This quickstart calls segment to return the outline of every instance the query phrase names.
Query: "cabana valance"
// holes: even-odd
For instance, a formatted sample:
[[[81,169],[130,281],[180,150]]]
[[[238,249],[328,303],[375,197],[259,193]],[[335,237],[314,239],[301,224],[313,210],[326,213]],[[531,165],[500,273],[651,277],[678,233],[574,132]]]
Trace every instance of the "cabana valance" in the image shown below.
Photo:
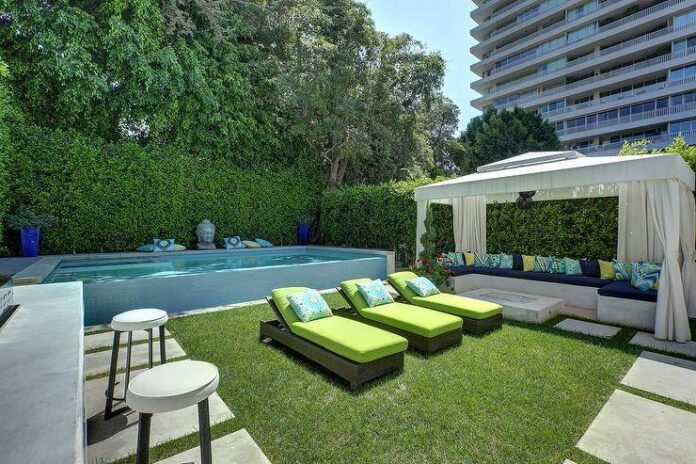
[[[414,195],[417,205],[417,253],[423,249],[419,239],[425,231],[425,214],[430,203],[452,204],[454,220],[455,243],[458,251],[486,252],[486,203],[516,201],[521,192],[534,192],[533,201],[573,199],[619,196],[619,232],[616,257],[620,260],[647,260],[661,262],[663,267],[656,316],[656,337],[686,342],[690,337],[687,313],[696,318],[696,253],[693,246],[696,241],[696,215],[693,192],[696,187],[695,174],[680,156],[672,154],[660,155],[588,157],[574,151],[529,153],[480,167],[477,173],[417,188]]]

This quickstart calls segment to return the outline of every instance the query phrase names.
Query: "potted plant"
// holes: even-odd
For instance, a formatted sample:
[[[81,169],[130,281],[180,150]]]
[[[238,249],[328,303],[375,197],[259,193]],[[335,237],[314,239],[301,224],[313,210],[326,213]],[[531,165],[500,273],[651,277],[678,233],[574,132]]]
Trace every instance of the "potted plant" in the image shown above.
[[[306,214],[301,216],[299,220],[298,233],[298,245],[304,246],[308,244],[309,240],[309,236],[310,228],[314,220],[314,216],[310,214]]]
[[[34,257],[39,255],[40,231],[42,227],[46,228],[50,227],[54,224],[55,220],[53,216],[45,214],[38,214],[32,210],[23,206],[18,208],[14,214],[9,214],[7,222],[9,227],[20,231],[21,241],[22,255],[26,257]]]

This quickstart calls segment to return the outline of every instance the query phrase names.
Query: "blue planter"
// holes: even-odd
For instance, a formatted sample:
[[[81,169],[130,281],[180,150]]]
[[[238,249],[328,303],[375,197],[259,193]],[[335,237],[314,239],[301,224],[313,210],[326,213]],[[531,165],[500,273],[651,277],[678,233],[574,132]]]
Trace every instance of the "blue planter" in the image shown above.
[[[40,228],[36,227],[32,228],[21,228],[21,241],[22,255],[25,257],[35,257],[39,255]]]
[[[298,228],[298,244],[301,245],[306,245],[308,244],[309,236],[309,225],[304,224],[300,224]]]

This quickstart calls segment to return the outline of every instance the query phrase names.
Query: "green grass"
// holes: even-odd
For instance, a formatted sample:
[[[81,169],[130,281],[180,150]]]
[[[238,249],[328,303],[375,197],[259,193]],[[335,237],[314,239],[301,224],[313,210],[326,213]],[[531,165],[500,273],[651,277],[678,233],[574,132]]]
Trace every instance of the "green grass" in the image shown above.
[[[581,464],[602,462],[574,447],[578,441],[642,350],[627,343],[635,331],[625,329],[611,341],[566,333],[552,328],[557,320],[538,326],[505,322],[502,329],[480,337],[465,336],[461,345],[428,357],[408,351],[403,371],[368,384],[362,391],[350,392],[341,380],[276,347],[258,341],[258,320],[274,317],[267,304],[171,320],[167,326],[192,359],[208,360],[218,366],[221,378],[218,392],[237,417],[213,428],[213,439],[245,427],[273,463],[561,463],[567,457]],[[198,445],[196,434],[152,449],[152,462]],[[344,304],[338,295],[327,295],[333,307]]]

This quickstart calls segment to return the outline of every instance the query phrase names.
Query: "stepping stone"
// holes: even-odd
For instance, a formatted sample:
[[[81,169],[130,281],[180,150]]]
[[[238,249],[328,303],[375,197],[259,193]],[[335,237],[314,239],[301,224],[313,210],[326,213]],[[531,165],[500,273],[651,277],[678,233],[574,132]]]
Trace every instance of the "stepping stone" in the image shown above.
[[[114,412],[122,411],[105,422],[103,415],[107,378],[103,377],[85,382],[85,414],[87,418],[87,434],[86,463],[110,462],[135,454],[137,444],[138,414],[129,409],[123,410],[124,402],[114,403]],[[197,405],[182,410],[153,415],[151,427],[151,447],[194,433],[198,433],[198,416]],[[235,417],[216,392],[209,399],[211,426]],[[117,377],[116,395],[120,397],[123,393],[123,373]],[[132,378],[143,370],[132,372]]]
[[[246,429],[242,429],[233,433],[212,441],[212,452],[213,462],[218,462],[228,464],[271,464],[268,459],[249,434]],[[183,452],[177,455],[159,462],[156,464],[181,464],[183,463],[200,464],[200,451],[197,446],[196,448]]]
[[[622,384],[662,396],[694,405],[696,405],[696,362],[685,360],[651,352],[643,352],[628,372],[621,382]]]
[[[569,459],[565,459],[567,460],[564,460],[563,464],[578,464],[573,461]]]
[[[617,327],[596,323],[567,318],[555,325],[555,328],[571,332],[605,338],[610,338],[616,335],[621,329]]]
[[[84,350],[89,351],[101,348],[105,348],[110,350],[113,344],[113,331],[103,332],[91,335],[86,335],[84,338]],[[147,340],[148,338],[148,333],[143,330],[133,331],[133,342]],[[121,336],[121,346],[124,346],[127,342],[127,334],[124,332]],[[153,340],[159,340],[159,329],[155,329],[153,332]],[[165,338],[171,335],[165,328]]]
[[[696,414],[621,391],[616,389],[610,398],[578,443],[577,447],[586,452],[613,464],[653,464],[688,463],[693,462],[696,455]]]
[[[85,355],[85,376],[88,377],[101,374],[108,374],[111,360],[111,350],[106,350]],[[132,346],[131,363],[132,368],[147,365],[149,357],[148,352],[148,344],[141,344]],[[167,360],[172,360],[178,358],[185,357],[186,353],[174,339],[167,339],[165,343],[166,349]],[[126,349],[122,348],[119,352],[119,357],[118,362],[119,368],[125,368],[126,360]],[[155,343],[153,349],[153,360],[157,365],[159,362],[159,343]]]
[[[639,332],[628,342],[631,344],[662,351],[666,351],[696,358],[696,342],[691,341],[684,343],[680,343],[672,341],[662,340],[655,338],[653,334],[643,332]]]

